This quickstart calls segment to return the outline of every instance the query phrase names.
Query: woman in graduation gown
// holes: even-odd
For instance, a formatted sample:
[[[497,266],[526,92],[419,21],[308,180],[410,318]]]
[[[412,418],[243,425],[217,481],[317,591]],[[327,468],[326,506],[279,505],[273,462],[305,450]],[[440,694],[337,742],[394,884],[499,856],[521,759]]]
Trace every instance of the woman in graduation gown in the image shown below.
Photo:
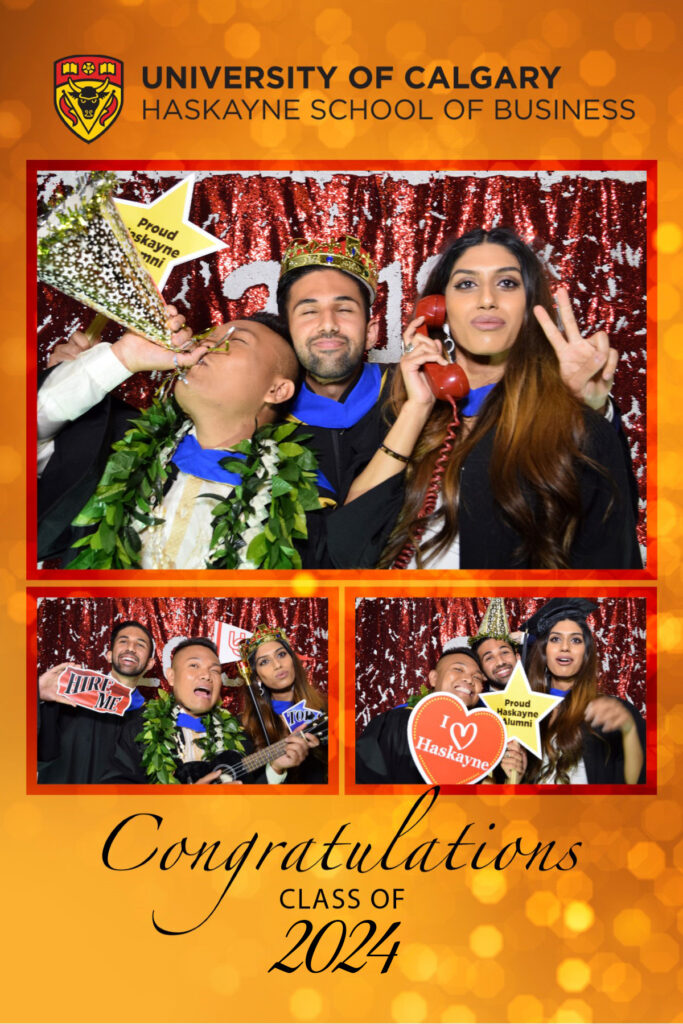
[[[249,639],[242,642],[240,649],[242,660],[247,663],[254,684],[244,696],[241,718],[245,729],[252,738],[256,750],[282,739],[298,728],[310,728],[327,710],[327,699],[309,683],[303,663],[292,647],[286,633],[281,628],[260,624]],[[324,784],[327,780],[327,743],[322,743],[313,749],[305,762],[288,773],[288,783]]]
[[[562,701],[541,724],[542,760],[531,759],[524,781],[535,783],[580,784],[632,784],[645,782],[645,724],[634,704],[616,697],[601,694],[595,640],[585,618],[598,607],[590,601],[574,598],[555,598],[548,601],[524,626],[535,638],[528,669],[531,688],[559,697]]]
[[[384,446],[356,487],[376,484],[379,473],[400,471],[399,458],[406,462],[404,505],[381,560],[380,567],[521,569],[526,568],[640,568],[641,563],[635,530],[634,484],[626,445],[615,426],[607,420],[604,378],[612,376],[616,358],[603,331],[584,341],[578,332],[567,293],[560,289],[558,299],[567,334],[566,340],[554,323],[552,298],[541,263],[529,247],[510,229],[473,230],[447,246],[430,274],[424,293],[445,296],[445,333],[469,393],[457,403],[460,425],[454,432],[452,404],[437,400],[413,448]],[[417,317],[404,333],[405,354],[390,402],[395,416],[407,401],[431,401],[426,378],[416,379],[415,366],[434,360],[435,340],[424,335],[425,317]],[[589,377],[579,399],[564,382],[572,376],[565,363],[580,351],[596,364],[595,379]],[[561,370],[558,351],[565,362]]]

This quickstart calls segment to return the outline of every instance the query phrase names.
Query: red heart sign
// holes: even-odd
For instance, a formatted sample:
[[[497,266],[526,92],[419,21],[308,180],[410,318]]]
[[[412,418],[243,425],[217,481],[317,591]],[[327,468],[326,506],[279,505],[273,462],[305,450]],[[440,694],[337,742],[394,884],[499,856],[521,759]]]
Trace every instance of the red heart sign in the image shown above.
[[[486,709],[468,710],[460,699],[452,694],[439,692],[427,696],[416,705],[410,716],[408,734],[411,753],[419,770],[427,782],[441,784],[465,784],[475,782],[489,774],[502,757],[507,743],[505,727],[498,715]]]

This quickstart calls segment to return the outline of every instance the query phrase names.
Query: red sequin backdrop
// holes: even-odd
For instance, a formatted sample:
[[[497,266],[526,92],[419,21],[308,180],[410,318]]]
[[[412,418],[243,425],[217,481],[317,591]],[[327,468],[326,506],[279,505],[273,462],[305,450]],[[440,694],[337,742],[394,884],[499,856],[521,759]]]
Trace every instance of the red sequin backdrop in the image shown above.
[[[356,606],[356,730],[359,735],[371,718],[404,702],[427,681],[428,672],[434,668],[443,647],[449,639],[476,635],[488,603],[488,598],[421,598],[409,599],[358,599]],[[595,638],[598,656],[601,692],[629,700],[646,716],[646,602],[644,598],[605,598],[597,600],[598,608],[587,620]],[[505,606],[511,631],[518,629],[548,598],[505,598]]]
[[[225,249],[174,268],[164,289],[164,297],[185,313],[196,330],[265,308],[274,310],[279,261],[286,245],[294,237],[332,237],[348,233],[359,237],[382,269],[376,308],[382,327],[379,348],[372,357],[381,361],[399,360],[401,325],[406,323],[435,256],[449,238],[476,227],[510,226],[539,253],[552,279],[569,287],[580,329],[585,333],[606,329],[620,356],[614,390],[631,448],[641,496],[640,543],[645,544],[646,282],[646,180],[644,171],[612,171],[484,172],[197,172],[189,219],[227,244]],[[91,322],[92,312],[42,284],[38,288],[39,365],[42,369],[54,344]],[[178,172],[135,172],[119,172],[118,197],[146,203],[155,199],[186,176]],[[49,201],[60,184],[68,191],[76,172],[39,173],[39,202]],[[123,386],[121,395],[139,406],[146,403],[156,382],[137,376]],[[119,328],[112,327],[104,337],[112,341]]]
[[[117,622],[133,618],[148,627],[156,643],[155,662],[147,674],[151,681],[163,679],[162,654],[165,644],[174,637],[204,636],[212,639],[215,622],[226,622],[252,632],[260,622],[283,628],[295,652],[302,658],[312,685],[327,693],[328,665],[328,617],[327,600],[320,598],[301,599],[253,598],[150,598],[146,597],[104,598],[60,598],[40,598],[37,619],[38,674],[61,662],[68,661],[101,671],[108,671],[105,653],[109,650],[112,626]],[[236,711],[240,698],[235,687],[229,686],[224,689],[224,705]],[[228,676],[237,676],[236,664],[225,666]],[[153,688],[140,687],[148,697],[156,692],[156,684],[152,682]]]

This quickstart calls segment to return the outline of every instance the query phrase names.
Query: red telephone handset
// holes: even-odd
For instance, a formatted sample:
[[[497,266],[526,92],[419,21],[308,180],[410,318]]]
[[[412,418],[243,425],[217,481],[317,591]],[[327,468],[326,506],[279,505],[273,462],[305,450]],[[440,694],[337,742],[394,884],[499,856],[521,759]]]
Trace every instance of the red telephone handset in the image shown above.
[[[431,480],[424,497],[419,518],[418,537],[422,536],[429,516],[434,512],[439,498],[442,478],[450,458],[459,425],[459,420],[456,400],[465,397],[470,391],[469,382],[463,368],[454,362],[443,366],[437,363],[424,363],[423,368],[435,397],[449,402],[452,410],[452,418],[441,445],[441,451],[435,462]],[[418,301],[415,315],[425,317],[425,322],[417,328],[417,333],[428,335],[427,327],[441,327],[446,321],[446,311],[445,297],[441,295],[428,295]],[[402,569],[407,567],[415,549],[416,540],[409,540],[394,562],[393,567]]]
[[[437,363],[425,363],[423,368],[427,376],[434,395],[439,399],[446,399],[450,396],[456,400],[464,397],[469,393],[470,387],[468,379],[463,369],[456,362],[443,366]],[[428,335],[427,327],[441,327],[445,323],[446,315],[445,296],[438,294],[426,296],[418,301],[415,313],[416,317],[424,316],[425,320],[424,324],[417,328],[417,333]]]

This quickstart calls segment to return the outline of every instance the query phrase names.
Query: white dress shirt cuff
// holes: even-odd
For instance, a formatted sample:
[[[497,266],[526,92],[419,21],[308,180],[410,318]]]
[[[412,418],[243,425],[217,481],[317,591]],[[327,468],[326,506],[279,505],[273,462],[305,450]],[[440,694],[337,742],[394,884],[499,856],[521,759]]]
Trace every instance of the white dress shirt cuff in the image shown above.
[[[267,764],[265,768],[267,784],[281,784],[286,781],[287,775],[286,771],[281,774],[279,774],[274,770],[270,764]]]
[[[110,392],[132,375],[112,351],[111,346],[101,342],[74,360],[59,364],[52,372],[40,389],[38,395],[38,436],[41,440],[53,437],[65,423],[77,419],[100,401]]]

